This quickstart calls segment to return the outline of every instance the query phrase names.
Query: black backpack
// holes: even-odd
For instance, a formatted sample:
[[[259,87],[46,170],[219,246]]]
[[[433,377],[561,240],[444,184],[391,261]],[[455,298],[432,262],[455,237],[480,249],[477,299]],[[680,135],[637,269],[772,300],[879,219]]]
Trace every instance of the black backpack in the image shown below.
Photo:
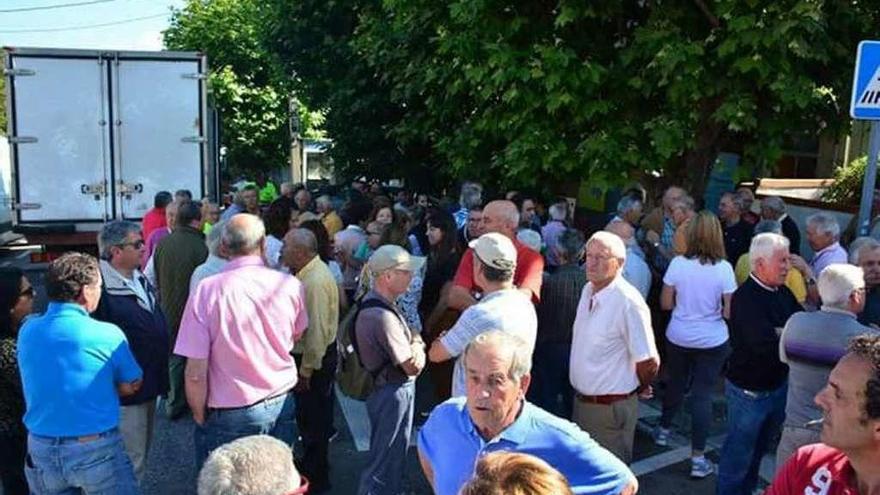
[[[361,361],[355,330],[355,324],[361,310],[379,307],[392,312],[397,316],[396,312],[383,301],[376,298],[372,298],[365,301],[359,301],[352,307],[341,321],[337,335],[337,346],[339,358],[336,373],[336,380],[340,390],[347,396],[356,400],[363,401],[374,391],[374,380],[382,370],[384,366],[373,372],[368,370]]]

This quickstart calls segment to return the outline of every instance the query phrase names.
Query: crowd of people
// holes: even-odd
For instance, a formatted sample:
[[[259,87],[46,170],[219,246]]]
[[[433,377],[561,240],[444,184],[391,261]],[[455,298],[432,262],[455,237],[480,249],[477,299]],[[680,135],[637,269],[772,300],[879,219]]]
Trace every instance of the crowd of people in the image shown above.
[[[657,446],[669,446],[676,433],[676,417],[689,400],[692,478],[715,476],[718,495],[750,495],[757,487],[761,459],[775,446],[777,476],[768,493],[878,493],[880,480],[880,240],[866,236],[841,245],[841,228],[834,216],[820,211],[798,226],[779,197],[756,198],[748,187],[722,194],[715,215],[678,187],[669,187],[651,211],[643,188],[627,189],[604,227],[588,236],[574,224],[574,212],[564,197],[547,203],[515,190],[490,201],[479,183],[464,182],[454,203],[402,190],[392,200],[379,185],[355,181],[343,199],[285,182],[279,189],[263,180],[241,185],[230,205],[194,201],[189,191],[160,192],[142,222],[110,221],[98,232],[98,257],[68,252],[50,264],[45,277],[48,306],[44,314],[32,314],[35,291],[20,269],[0,269],[0,467],[5,493],[140,493],[157,412],[173,420],[192,416],[199,494],[331,493],[329,443],[334,434],[335,381],[357,379],[370,421],[370,449],[357,494],[402,494],[407,448],[415,443],[423,474],[436,494],[633,494],[639,486],[630,468],[640,400],[660,396],[663,411],[652,437]],[[714,395],[723,388],[727,408],[726,435],[717,466],[706,455]],[[416,381],[422,376],[435,405],[414,439]],[[800,255],[802,232],[811,251],[809,261]]]

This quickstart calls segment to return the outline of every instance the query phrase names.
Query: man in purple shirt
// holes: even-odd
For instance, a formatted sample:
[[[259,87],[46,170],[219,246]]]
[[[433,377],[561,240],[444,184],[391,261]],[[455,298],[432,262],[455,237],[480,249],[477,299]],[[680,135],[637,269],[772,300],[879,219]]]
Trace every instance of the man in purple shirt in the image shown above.
[[[291,275],[265,267],[264,260],[266,235],[263,223],[253,214],[237,214],[222,228],[221,243],[231,259],[220,273],[204,279],[190,296],[185,309],[174,352],[189,359],[185,370],[186,398],[197,426],[195,438],[198,468],[214,448],[241,437],[257,434],[268,434],[290,444],[294,441],[294,398],[291,392],[297,381],[297,367],[291,352],[308,325],[303,285]]]

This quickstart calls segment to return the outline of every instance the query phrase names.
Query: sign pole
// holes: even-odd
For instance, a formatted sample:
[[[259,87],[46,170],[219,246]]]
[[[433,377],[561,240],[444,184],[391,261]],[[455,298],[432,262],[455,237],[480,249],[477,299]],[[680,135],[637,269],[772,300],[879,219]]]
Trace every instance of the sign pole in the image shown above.
[[[858,236],[868,236],[869,234],[876,179],[878,154],[880,154],[880,126],[876,121],[872,121],[871,128],[869,146],[869,153],[862,188],[860,207],[858,215]]]

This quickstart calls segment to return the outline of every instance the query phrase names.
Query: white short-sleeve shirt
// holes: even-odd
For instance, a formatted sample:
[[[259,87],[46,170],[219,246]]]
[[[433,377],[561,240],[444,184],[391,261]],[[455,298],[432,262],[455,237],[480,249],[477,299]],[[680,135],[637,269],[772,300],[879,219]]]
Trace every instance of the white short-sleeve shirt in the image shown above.
[[[638,290],[619,275],[611,283],[597,293],[593,293],[593,283],[588,283],[582,291],[573,328],[573,337],[570,361],[570,380],[575,390],[584,395],[601,395],[630,393],[639,387],[639,382],[636,372],[636,363],[652,358],[658,358],[648,307]]]
[[[729,262],[722,260],[713,264],[701,264],[699,260],[677,256],[672,260],[663,280],[664,284],[675,288],[675,306],[666,333],[667,339],[674,344],[685,348],[706,349],[719,346],[728,340],[728,327],[722,316],[722,295],[732,294],[737,288],[734,272]]]

